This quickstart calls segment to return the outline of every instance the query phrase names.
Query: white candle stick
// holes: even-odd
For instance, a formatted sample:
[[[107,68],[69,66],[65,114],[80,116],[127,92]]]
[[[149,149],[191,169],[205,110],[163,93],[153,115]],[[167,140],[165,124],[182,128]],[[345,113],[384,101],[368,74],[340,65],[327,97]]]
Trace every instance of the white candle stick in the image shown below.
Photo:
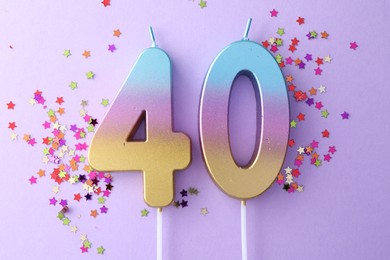
[[[246,202],[247,201],[243,200],[241,202],[241,237],[242,255],[242,260],[247,260],[247,241],[246,222]]]
[[[157,208],[157,260],[162,260],[162,208]]]

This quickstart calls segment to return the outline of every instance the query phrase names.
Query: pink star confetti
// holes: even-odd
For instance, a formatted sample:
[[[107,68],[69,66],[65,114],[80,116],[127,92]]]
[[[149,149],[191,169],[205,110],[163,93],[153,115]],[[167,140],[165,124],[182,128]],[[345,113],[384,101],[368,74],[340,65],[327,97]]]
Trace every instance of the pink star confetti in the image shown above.
[[[31,176],[31,178],[29,180],[30,184],[36,184],[37,182],[37,178],[33,176]]]
[[[39,170],[37,174],[41,178],[49,178],[58,185],[53,187],[53,193],[58,194],[61,185],[79,185],[80,191],[70,198],[62,198],[58,199],[55,197],[49,198],[49,205],[56,207],[60,206],[60,210],[57,217],[63,226],[69,226],[72,220],[65,216],[69,209],[76,210],[75,204],[83,200],[88,203],[92,203],[94,200],[98,202],[101,213],[108,214],[108,208],[104,205],[105,201],[110,195],[113,188],[111,175],[107,173],[94,171],[88,163],[86,153],[88,146],[86,139],[87,135],[93,133],[95,128],[98,124],[98,120],[94,118],[83,109],[88,101],[82,101],[82,114],[80,112],[82,125],[74,123],[66,124],[63,117],[65,107],[55,107],[64,104],[64,97],[59,97],[49,102],[54,107],[48,108],[42,91],[37,90],[29,102],[33,106],[37,104],[42,105],[43,112],[47,117],[43,123],[36,123],[41,131],[41,137],[37,138],[33,137],[29,134],[24,134],[23,141],[32,146],[36,146],[43,150],[44,157],[42,162],[52,168],[49,170]],[[83,244],[82,252],[87,253],[91,243],[88,241]],[[10,121],[7,127],[13,131],[17,128],[15,121]],[[37,177],[33,176],[28,179],[30,184],[37,184]],[[76,232],[78,228],[72,225],[71,231]],[[14,103],[9,102],[7,106],[12,107]],[[38,146],[36,140],[42,140]],[[17,134],[12,133],[11,138]],[[96,215],[99,215],[96,209]]]
[[[358,46],[356,42],[356,41],[352,42],[350,44],[350,49],[356,50],[356,49]]]
[[[315,73],[315,75],[321,75],[322,73],[322,69],[320,67],[316,67],[318,68],[314,69]]]
[[[57,201],[54,196],[53,198],[49,199],[49,203],[50,205],[54,205],[55,206],[57,202]]]
[[[277,17],[278,13],[278,11],[277,11],[274,9],[270,11],[271,17]]]

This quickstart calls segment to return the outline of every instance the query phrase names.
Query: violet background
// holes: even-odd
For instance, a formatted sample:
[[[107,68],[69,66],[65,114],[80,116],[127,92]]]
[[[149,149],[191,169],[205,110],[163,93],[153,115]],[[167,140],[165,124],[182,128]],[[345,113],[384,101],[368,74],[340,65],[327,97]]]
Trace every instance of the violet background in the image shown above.
[[[387,168],[390,124],[387,117],[390,110],[388,82],[389,36],[388,30],[390,1],[377,1],[226,1],[208,0],[208,8],[200,9],[196,2],[184,0],[158,1],[126,1],[112,0],[111,6],[106,8],[98,1],[63,1],[2,1],[0,9],[0,154],[2,163],[0,197],[0,259],[154,259],[156,252],[155,234],[156,230],[155,210],[151,209],[148,218],[142,218],[139,211],[146,207],[142,198],[142,174],[114,173],[114,189],[106,204],[109,210],[107,215],[100,215],[95,219],[89,216],[89,208],[75,204],[71,217],[80,230],[75,235],[56,218],[58,208],[50,207],[47,199],[53,196],[51,189],[54,184],[49,177],[38,179],[38,185],[30,185],[28,179],[43,167],[40,144],[30,148],[22,139],[27,132],[40,139],[46,115],[41,107],[31,107],[28,100],[36,89],[41,89],[50,107],[58,96],[64,96],[66,112],[61,121],[71,124],[79,121],[80,100],[89,100],[88,113],[100,119],[107,110],[99,104],[103,97],[112,100],[141,51],[151,45],[147,27],[153,25],[158,45],[168,52],[173,62],[174,98],[174,125],[176,130],[190,134],[193,146],[193,159],[191,167],[176,174],[177,192],[190,186],[198,187],[200,194],[196,197],[189,197],[189,207],[182,209],[164,208],[164,259],[240,259],[240,202],[226,196],[212,182],[201,159],[197,125],[198,105],[204,76],[211,62],[222,48],[241,37],[248,17],[254,18],[249,36],[251,40],[262,41],[274,35],[278,27],[285,27],[285,58],[290,38],[296,36],[301,40],[297,52],[301,58],[307,52],[313,52],[313,57],[331,54],[332,64],[323,65],[323,76],[316,76],[309,65],[304,72],[290,67],[283,72],[294,74],[296,85],[305,90],[324,84],[328,91],[320,97],[330,114],[328,119],[321,118],[318,111],[292,101],[292,117],[303,111],[307,119],[291,132],[298,145],[306,145],[314,139],[319,140],[324,153],[328,145],[336,145],[337,152],[330,162],[317,169],[306,162],[301,168],[302,174],[297,180],[306,187],[303,193],[287,194],[276,183],[263,195],[248,202],[248,259],[389,259],[390,180]],[[246,81],[242,80],[243,89],[233,100],[236,109],[232,116],[237,122],[232,131],[236,133],[234,140],[238,156],[243,159],[250,151],[253,129],[241,127],[253,123],[253,117],[242,118],[242,113],[251,113],[254,99]],[[330,35],[328,40],[306,41],[305,34],[310,30],[327,31]],[[62,184],[60,195],[71,200],[81,187]],[[81,254],[79,236],[86,233],[93,246],[88,254]],[[8,121],[16,121],[19,140],[11,142]],[[331,132],[330,140],[324,141],[319,135],[325,127]],[[96,75],[94,80],[86,80],[85,73],[91,69]],[[107,249],[102,256],[96,254],[96,247],[102,245]],[[72,81],[77,81],[80,87],[73,91],[67,86]],[[120,38],[112,37],[112,31],[118,28],[123,32]],[[350,112],[350,120],[340,120],[343,110]],[[108,44],[116,43],[117,51],[113,53],[107,51]],[[5,109],[10,100],[17,104],[14,111]],[[349,43],[355,41],[360,45],[355,52],[349,48]],[[65,49],[71,49],[72,55],[67,59],[61,55]],[[91,50],[92,57],[86,59],[81,55],[84,50]],[[300,16],[305,18],[305,25],[299,26],[295,21]],[[277,18],[271,18],[269,11],[275,8],[279,13]],[[210,213],[203,217],[199,210],[206,206]],[[290,152],[287,159],[295,157],[295,152]]]

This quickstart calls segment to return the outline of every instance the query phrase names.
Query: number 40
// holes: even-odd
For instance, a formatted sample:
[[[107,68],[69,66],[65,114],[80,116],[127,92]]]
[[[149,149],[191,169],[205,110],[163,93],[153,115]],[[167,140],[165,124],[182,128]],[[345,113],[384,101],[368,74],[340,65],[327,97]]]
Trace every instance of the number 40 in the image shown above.
[[[247,39],[249,27],[247,27],[244,38],[225,47],[213,61],[206,75],[200,100],[199,123],[200,139],[203,157],[211,176],[217,185],[228,195],[243,200],[260,195],[272,184],[283,163],[286,151],[289,132],[289,103],[283,75],[277,63],[271,54],[259,44]],[[151,207],[161,207],[169,205],[174,197],[174,171],[186,168],[191,162],[191,140],[185,133],[174,132],[172,128],[172,102],[171,97],[172,75],[171,62],[167,54],[161,49],[155,46],[153,32],[152,34],[153,46],[143,51],[136,62],[117,96],[96,132],[91,142],[88,159],[92,167],[101,171],[142,171],[144,178],[144,200]],[[229,140],[228,119],[229,98],[234,81],[240,74],[249,77],[255,90],[257,105],[257,134],[255,149],[249,163],[243,167],[237,165],[232,156]],[[133,137],[143,120],[146,124],[146,140],[138,141]]]

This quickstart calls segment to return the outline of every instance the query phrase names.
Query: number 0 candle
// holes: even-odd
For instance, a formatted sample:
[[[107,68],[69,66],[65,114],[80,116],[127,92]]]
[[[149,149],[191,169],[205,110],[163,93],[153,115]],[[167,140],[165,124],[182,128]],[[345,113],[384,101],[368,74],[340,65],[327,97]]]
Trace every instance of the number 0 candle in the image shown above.
[[[289,105],[286,87],[282,73],[277,63],[271,54],[259,44],[248,40],[247,36],[251,19],[249,20],[244,39],[233,43],[223,49],[213,61],[206,75],[201,96],[200,119],[200,131],[201,145],[205,162],[212,178],[218,186],[228,195],[241,200],[246,200],[257,196],[264,192],[274,181],[284,161],[289,133]],[[237,165],[232,155],[229,139],[228,118],[228,112],[230,93],[235,80],[240,74],[249,77],[255,90],[257,102],[257,142],[250,162],[243,167]]]
[[[223,49],[213,61],[206,75],[203,87],[200,104],[201,104],[199,116],[200,138],[203,156],[210,174],[217,186],[228,195],[241,200],[241,233],[242,259],[247,260],[246,215],[246,200],[260,195],[273,183],[284,161],[289,133],[289,105],[286,87],[282,73],[277,63],[271,54],[259,44],[247,39],[251,21],[249,18],[243,39],[233,43]],[[242,75],[247,76],[251,81],[255,91],[257,106],[257,115],[256,144],[251,159],[247,165],[243,166],[237,165],[232,155],[229,138],[228,119],[229,101],[232,87],[236,78]]]
[[[144,200],[150,206],[159,208],[169,205],[174,197],[174,171],[183,169],[189,165],[191,157],[190,139],[186,134],[174,132],[172,128],[172,107],[171,95],[172,81],[171,76],[172,70],[171,62],[166,52],[155,46],[154,36],[151,30],[153,44],[151,48],[148,48],[142,52],[123,85],[117,96],[92,139],[89,152],[89,161],[92,167],[100,171],[142,171],[144,178]],[[133,137],[143,120],[146,125],[146,141],[137,141]]]

